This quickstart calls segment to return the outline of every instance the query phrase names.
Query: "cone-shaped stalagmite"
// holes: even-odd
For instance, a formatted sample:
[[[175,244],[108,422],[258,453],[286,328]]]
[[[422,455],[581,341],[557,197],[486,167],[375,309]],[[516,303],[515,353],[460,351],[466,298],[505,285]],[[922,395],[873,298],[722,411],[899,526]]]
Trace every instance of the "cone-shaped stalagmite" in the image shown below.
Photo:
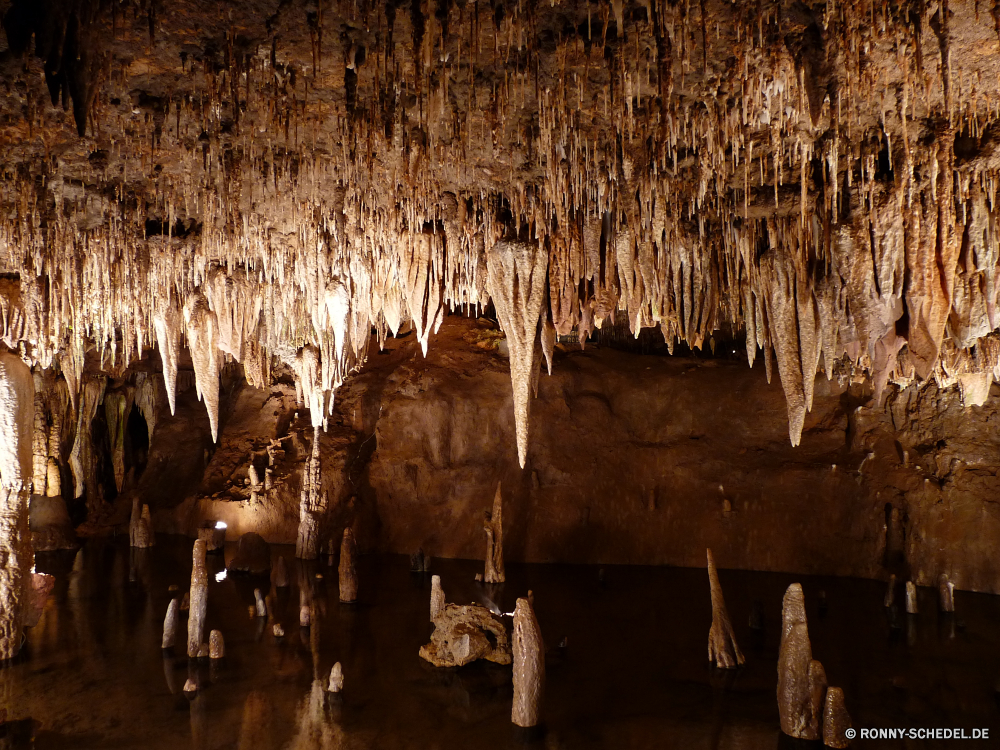
[[[441,585],[441,580],[439,575],[433,575],[430,599],[430,621],[433,622],[437,615],[444,607],[446,603],[445,598],[445,594]]]
[[[513,690],[512,723],[522,727],[533,727],[541,722],[542,707],[545,682],[544,641],[533,609],[527,598],[519,598],[516,603],[514,615],[513,644]]]
[[[206,564],[206,549],[204,541],[199,540],[194,542],[189,608],[187,651],[189,658],[197,658],[204,639],[204,628],[207,605],[208,583],[208,576]]]
[[[841,749],[849,747],[850,741],[846,735],[846,730],[852,726],[850,717],[844,703],[844,695],[842,689],[835,687],[829,687],[826,693],[822,730],[822,738],[825,746]]]
[[[161,649],[170,649],[174,647],[176,636],[176,630],[178,621],[179,603],[177,598],[172,598],[168,606],[164,621]]]
[[[503,554],[502,498],[499,482],[494,500],[492,512],[487,512],[485,522],[485,531],[487,539],[484,582],[489,583],[503,583],[505,579],[505,570]]]
[[[356,569],[356,561],[357,549],[352,529],[348,528],[344,530],[338,571],[339,573],[339,597],[341,602],[348,603],[356,601],[358,589],[358,581]]]
[[[804,598],[801,585],[796,583],[790,585],[784,596],[782,615],[782,633],[778,661],[778,688],[777,695],[781,730],[792,737],[810,740],[819,740],[826,680],[821,665],[813,660],[806,620]]]
[[[22,620],[27,602],[33,558],[28,521],[29,486],[32,476],[32,437],[34,405],[34,384],[30,370],[18,357],[5,352],[0,354],[0,559],[5,560],[0,566],[0,660],[11,658],[20,650],[22,634]]]
[[[540,317],[544,300],[548,255],[535,244],[519,242],[498,242],[487,252],[488,288],[496,310],[498,320],[507,338],[512,384],[518,457],[521,468],[525,466],[528,442],[528,423],[531,383]]]
[[[224,658],[225,654],[225,648],[223,636],[219,630],[213,630],[210,632],[209,643],[209,658],[215,660]]]
[[[720,668],[731,669],[743,664],[745,660],[736,642],[731,623],[727,612],[711,549],[707,549],[707,562],[710,585],[713,617],[709,635],[708,648],[708,659]]]

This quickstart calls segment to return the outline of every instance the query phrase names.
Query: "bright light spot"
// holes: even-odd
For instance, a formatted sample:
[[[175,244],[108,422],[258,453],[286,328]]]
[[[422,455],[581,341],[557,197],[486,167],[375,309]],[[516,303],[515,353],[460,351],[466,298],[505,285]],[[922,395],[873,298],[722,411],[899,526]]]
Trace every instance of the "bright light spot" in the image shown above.
[[[33,566],[30,572],[31,574],[35,574],[36,573],[36,569],[34,565]]]
[[[215,580],[218,582],[225,580],[227,576],[227,570],[222,570],[215,575]]]
[[[503,616],[512,617],[514,616],[515,612],[511,611],[513,612],[507,613],[501,613]]]
[[[227,528],[227,524],[223,521],[218,521],[215,526],[216,529],[225,529]]]

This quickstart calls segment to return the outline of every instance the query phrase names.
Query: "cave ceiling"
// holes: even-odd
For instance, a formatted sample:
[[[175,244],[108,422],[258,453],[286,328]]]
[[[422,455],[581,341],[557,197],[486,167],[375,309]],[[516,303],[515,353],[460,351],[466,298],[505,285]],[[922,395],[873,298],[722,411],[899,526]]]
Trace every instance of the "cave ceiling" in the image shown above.
[[[996,192],[1000,157],[1000,6],[986,2],[833,2],[412,0],[408,2],[145,0],[5,0],[0,50],[0,335],[31,364],[60,371],[75,395],[89,369],[119,375],[148,348],[158,348],[171,400],[182,346],[190,349],[197,385],[217,431],[220,369],[229,361],[240,362],[251,385],[264,386],[278,362],[291,368],[318,428],[341,381],[365,361],[373,327],[381,339],[411,323],[425,351],[447,311],[478,312],[491,302],[509,341],[519,454],[526,460],[530,374],[560,335],[585,335],[614,317],[699,348],[721,327],[746,333],[748,360],[775,369],[786,397],[791,441],[798,443],[817,374],[870,381],[875,391],[931,380],[960,388],[967,403],[982,403],[1000,369]]]

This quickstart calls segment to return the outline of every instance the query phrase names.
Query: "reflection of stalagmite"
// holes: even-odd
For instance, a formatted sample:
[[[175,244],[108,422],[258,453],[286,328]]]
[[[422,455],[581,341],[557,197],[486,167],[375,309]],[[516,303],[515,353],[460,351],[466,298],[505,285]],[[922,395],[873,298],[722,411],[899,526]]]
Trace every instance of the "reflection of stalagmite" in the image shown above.
[[[503,554],[502,501],[500,484],[498,484],[492,512],[486,512],[485,525],[485,530],[487,538],[487,544],[484,582],[489,583],[503,583],[505,579],[505,570]]]
[[[29,368],[16,355],[0,352],[0,558],[3,562],[0,566],[0,660],[11,658],[20,650],[22,634],[22,618],[29,598],[30,572],[34,564],[28,520],[29,483],[32,477],[32,438],[34,403],[34,385]]]
[[[356,601],[358,589],[358,582],[355,559],[357,554],[355,538],[352,529],[348,528],[344,531],[339,564],[339,597],[341,602],[348,603]]]
[[[906,611],[910,614],[918,614],[918,609],[917,590],[914,582],[912,580],[906,582],[905,594],[906,598]]]
[[[537,246],[519,242],[498,242],[487,253],[488,288],[496,310],[498,320],[507,338],[512,383],[519,466],[525,467],[528,440],[529,394],[535,356],[535,348],[541,311],[545,296],[546,275],[548,254]]]
[[[544,646],[539,626],[533,609],[527,598],[519,598],[516,603],[514,617],[513,642],[513,690],[512,723],[522,727],[532,727],[540,724],[541,718],[545,679]]]
[[[720,668],[731,669],[744,663],[745,659],[736,642],[733,630],[726,608],[722,590],[710,548],[707,552],[707,561],[711,595],[713,615],[712,625],[710,629],[708,647],[708,659]]]
[[[221,368],[217,346],[218,326],[215,313],[210,310],[206,299],[201,293],[195,293],[185,303],[183,313],[190,352],[195,374],[195,381],[198,398],[204,401],[209,417],[213,441],[218,441],[219,400],[220,386],[219,380]]]
[[[274,750],[276,746],[272,703],[266,694],[260,691],[253,691],[248,695],[244,708],[241,728],[236,750]]]
[[[826,682],[821,663],[813,661],[806,619],[803,591],[800,584],[790,584],[784,596],[782,615],[782,633],[778,661],[778,705],[781,728],[784,733],[801,739],[814,740],[819,738]]]
[[[337,723],[332,720],[326,708],[326,697],[322,680],[314,680],[311,686],[310,692],[300,710],[299,715],[298,730],[287,750],[340,750],[344,745],[344,732]]]
[[[155,537],[152,525],[149,505],[142,505],[140,511],[140,502],[138,497],[133,499],[132,513],[129,528],[130,546],[134,548],[147,548],[155,545]]]
[[[432,623],[436,617],[444,607],[446,603],[445,598],[445,594],[441,585],[441,579],[439,575],[433,575],[431,583],[430,608],[430,619]]]
[[[850,746],[850,741],[846,735],[846,730],[852,727],[851,719],[844,704],[844,695],[841,688],[829,687],[826,693],[822,730],[822,737],[824,744],[828,747],[842,749]]]
[[[204,541],[199,540],[194,542],[192,557],[193,561],[190,592],[187,649],[189,658],[197,658],[203,641],[205,620],[207,605],[208,583],[208,576],[206,564],[206,547]]]

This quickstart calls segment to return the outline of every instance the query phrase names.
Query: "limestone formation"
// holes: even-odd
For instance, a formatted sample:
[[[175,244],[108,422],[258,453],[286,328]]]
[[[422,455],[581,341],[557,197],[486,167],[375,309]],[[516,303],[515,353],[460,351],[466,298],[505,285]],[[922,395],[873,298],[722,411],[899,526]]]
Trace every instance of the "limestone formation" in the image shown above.
[[[919,610],[918,607],[917,592],[915,583],[911,580],[906,582],[906,610],[908,614],[917,614]]]
[[[432,623],[446,605],[445,594],[441,585],[441,579],[439,575],[433,575],[431,581],[430,610],[430,620]]]
[[[777,694],[781,730],[792,737],[809,740],[819,739],[821,727],[826,682],[822,667],[819,663],[813,660],[806,619],[803,591],[800,584],[795,583],[789,586],[784,596],[782,615],[782,636],[779,649]]]
[[[489,583],[503,583],[505,579],[505,571],[503,553],[502,497],[499,482],[498,484],[492,511],[485,514],[485,531],[487,540],[484,582]]]
[[[254,588],[255,608],[255,613],[257,617],[264,618],[268,617],[268,610],[266,604],[259,588]]]
[[[896,578],[895,574],[891,574],[888,582],[884,599],[884,606],[888,608],[893,606],[895,602],[895,598]]]
[[[949,580],[946,574],[941,574],[939,578],[938,590],[939,594],[940,611],[945,612],[955,612],[954,597],[954,583]]]
[[[139,498],[133,498],[132,511],[129,529],[130,546],[134,548],[147,548],[155,545],[155,536],[153,531],[149,505],[141,505],[141,511]]]
[[[545,682],[545,653],[544,644],[535,614],[527,598],[519,598],[516,603],[514,615],[513,646],[513,688],[512,723],[522,727],[533,727],[538,725],[541,721]]]
[[[209,658],[213,660],[221,659],[225,657],[225,649],[224,640],[222,634],[219,630],[211,630],[209,640]]]
[[[824,745],[833,748],[846,748],[850,746],[850,740],[846,735],[846,730],[852,727],[851,719],[844,704],[844,695],[842,689],[835,687],[828,687],[826,694],[822,730],[822,737]]]
[[[718,668],[731,669],[743,664],[745,659],[736,642],[733,630],[726,608],[722,590],[720,585],[711,550],[707,549],[707,562],[712,604],[713,617],[708,640],[708,659]]]
[[[177,626],[179,614],[179,603],[176,597],[170,600],[164,620],[161,649],[172,649],[175,643]]]
[[[194,542],[189,606],[187,652],[189,658],[197,658],[201,647],[204,641],[204,631],[208,592],[208,579],[205,543],[199,540]]]
[[[331,693],[339,693],[343,690],[344,680],[341,663],[340,662],[336,662],[331,669],[328,682],[327,691]]]
[[[488,287],[502,329],[507,337],[513,394],[518,459],[521,467],[525,466],[528,445],[529,391],[535,360],[540,317],[545,296],[545,287],[548,256],[537,245],[521,242],[499,242],[492,246],[487,255]]]
[[[464,605],[446,604],[433,621],[434,627],[431,637],[431,642],[421,647],[419,653],[421,657],[435,666],[446,667],[462,666],[478,659],[484,659],[500,664],[510,664],[511,652],[506,630],[502,622],[486,608],[480,605]]]
[[[22,620],[28,598],[29,572],[34,564],[29,527],[28,484],[31,480],[32,462],[32,435],[34,400],[34,386],[31,373],[25,364],[13,354],[2,352],[0,356],[0,558],[3,562],[0,566],[0,661],[11,658],[19,652],[22,641]]]
[[[320,428],[325,411],[321,404],[315,406],[318,411],[314,411],[314,425],[316,414],[320,419],[320,424],[315,426],[310,457],[304,468],[304,479],[300,502],[300,518],[296,546],[296,557],[307,560],[317,559],[319,551],[319,521],[326,508],[321,482],[320,441]]]
[[[356,566],[357,549],[352,529],[348,528],[344,531],[341,547],[339,566],[339,597],[341,602],[348,603],[356,601],[358,593],[358,580]]]

